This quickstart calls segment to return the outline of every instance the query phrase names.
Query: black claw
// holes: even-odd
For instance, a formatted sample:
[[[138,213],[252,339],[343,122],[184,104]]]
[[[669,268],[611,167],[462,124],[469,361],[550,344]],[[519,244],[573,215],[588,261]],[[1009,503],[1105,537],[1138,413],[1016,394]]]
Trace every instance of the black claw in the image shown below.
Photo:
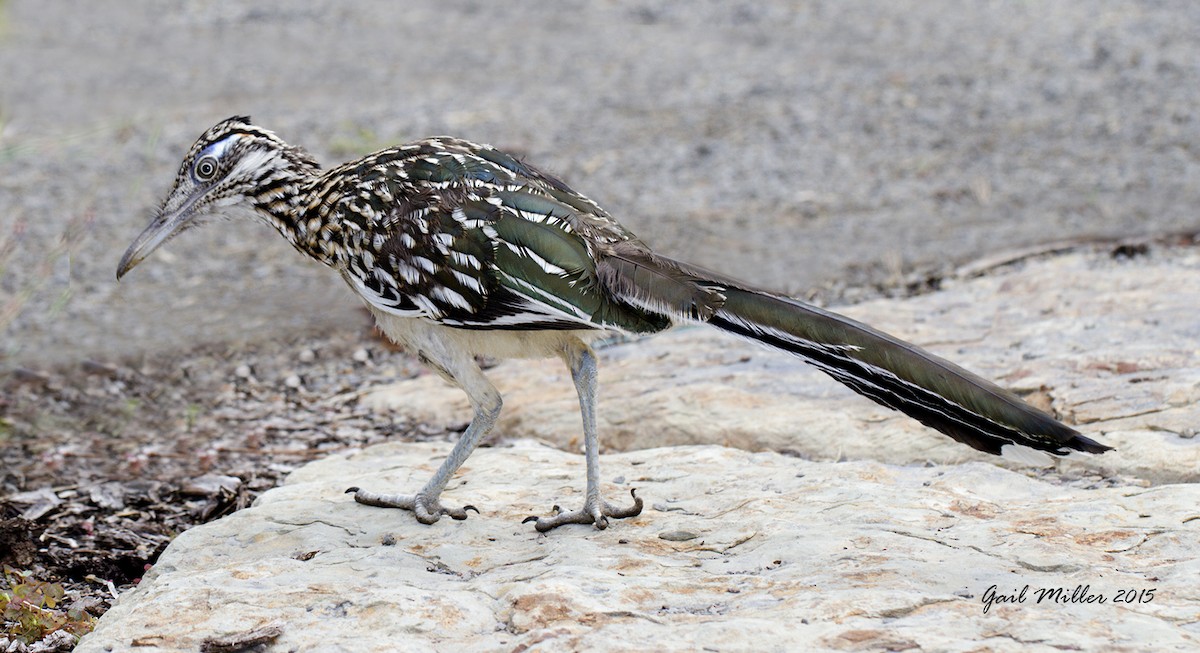
[[[627,518],[637,516],[641,514],[643,507],[643,500],[636,496],[636,490],[631,488],[631,495],[634,501],[633,505],[627,508],[615,509],[608,515],[617,518]]]
[[[357,487],[351,487],[347,489],[346,489],[344,493],[348,494],[352,493],[356,493],[361,489]]]
[[[529,516],[520,523],[524,524],[532,522],[535,522],[539,520],[539,516]]]
[[[480,512],[475,506],[471,505],[467,505],[463,507],[464,512],[465,511],[470,510],[476,512],[476,514],[481,514]]]

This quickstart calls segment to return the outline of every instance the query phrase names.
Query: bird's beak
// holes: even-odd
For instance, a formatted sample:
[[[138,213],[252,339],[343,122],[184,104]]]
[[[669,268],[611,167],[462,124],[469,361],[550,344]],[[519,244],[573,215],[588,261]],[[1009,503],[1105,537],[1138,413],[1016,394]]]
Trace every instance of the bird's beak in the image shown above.
[[[181,210],[159,214],[154,219],[136,238],[123,255],[117,269],[116,276],[118,281],[178,231],[190,216],[190,206],[184,206]]]

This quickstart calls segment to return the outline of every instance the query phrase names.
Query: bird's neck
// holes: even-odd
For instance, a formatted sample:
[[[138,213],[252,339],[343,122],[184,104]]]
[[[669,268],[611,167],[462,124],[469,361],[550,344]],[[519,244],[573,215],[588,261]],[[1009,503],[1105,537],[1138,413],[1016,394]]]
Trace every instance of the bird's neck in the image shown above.
[[[259,191],[251,198],[255,212],[264,221],[276,228],[282,236],[298,250],[322,262],[330,263],[328,255],[322,248],[321,222],[314,220],[310,210],[311,200],[320,184],[321,170],[312,157],[301,151],[284,150],[278,153],[269,173],[259,185]]]

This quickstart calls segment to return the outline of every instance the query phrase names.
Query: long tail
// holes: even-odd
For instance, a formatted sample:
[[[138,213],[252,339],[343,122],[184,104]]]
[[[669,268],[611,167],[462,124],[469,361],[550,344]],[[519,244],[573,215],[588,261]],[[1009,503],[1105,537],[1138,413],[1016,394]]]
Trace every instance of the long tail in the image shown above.
[[[652,254],[641,262],[686,277],[700,288],[724,296],[716,308],[697,312],[695,303],[677,306],[676,314],[713,325],[718,328],[797,355],[855,391],[883,405],[902,412],[924,424],[978,450],[999,455],[1004,445],[1016,444],[1062,455],[1075,451],[1102,453],[1110,448],[1083,435],[1028,404],[1014,394],[962,368],[903,341],[851,319],[787,297],[756,290],[741,283],[691,265]],[[649,295],[660,294],[640,283],[631,291]]]

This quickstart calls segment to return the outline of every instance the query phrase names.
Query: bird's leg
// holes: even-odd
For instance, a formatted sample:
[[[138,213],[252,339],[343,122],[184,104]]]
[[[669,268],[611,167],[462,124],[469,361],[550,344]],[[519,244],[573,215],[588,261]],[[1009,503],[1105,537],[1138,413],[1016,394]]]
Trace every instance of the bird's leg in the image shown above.
[[[561,354],[570,369],[579,398],[584,433],[587,474],[586,498],[582,509],[563,513],[558,505],[554,506],[552,515],[544,517],[530,516],[525,522],[534,521],[536,529],[543,533],[565,524],[594,524],[597,529],[607,528],[609,518],[625,518],[639,515],[644,503],[633,491],[634,504],[629,507],[614,506],[601,498],[600,493],[598,440],[595,416],[595,404],[597,381],[597,368],[595,356],[591,349],[581,341],[576,340]]]
[[[499,392],[486,378],[470,356],[458,357],[457,364],[452,366],[426,361],[444,377],[462,388],[467,394],[474,411],[474,416],[468,427],[450,453],[432,477],[416,495],[382,495],[355,488],[348,489],[346,493],[353,492],[356,501],[364,505],[404,509],[412,511],[419,522],[426,524],[435,523],[443,514],[457,520],[466,519],[468,510],[479,511],[474,506],[468,505],[461,508],[446,508],[441,505],[440,496],[451,477],[467,459],[482,439],[493,427],[500,413],[502,402]]]

